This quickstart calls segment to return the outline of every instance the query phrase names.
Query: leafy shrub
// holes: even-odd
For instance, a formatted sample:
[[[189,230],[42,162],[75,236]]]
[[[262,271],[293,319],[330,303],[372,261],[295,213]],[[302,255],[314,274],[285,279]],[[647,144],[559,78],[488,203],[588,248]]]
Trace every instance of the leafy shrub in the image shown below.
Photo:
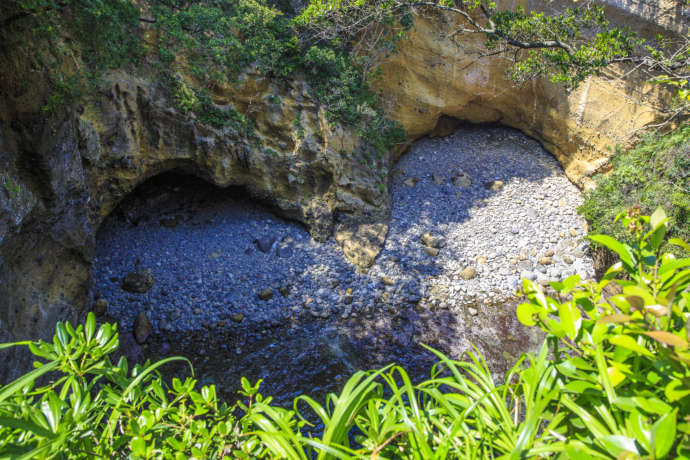
[[[342,43],[335,41],[315,41],[310,39],[309,25],[293,21],[265,2],[254,0],[228,1],[202,0],[189,3],[188,8],[180,9],[177,4],[160,3],[156,9],[157,25],[161,33],[158,47],[161,64],[172,65],[175,54],[181,53],[185,55],[193,75],[205,86],[234,81],[239,73],[253,64],[264,74],[284,81],[300,73],[306,76],[312,96],[325,108],[329,120],[347,125],[354,130],[380,154],[407,139],[402,128],[385,117],[362,69],[365,64],[350,56]],[[204,121],[204,110],[212,110],[212,104],[198,111],[199,118]],[[297,26],[304,39],[299,40]]]
[[[627,152],[619,152],[612,157],[613,170],[609,175],[596,177],[597,188],[585,194],[585,200],[579,211],[590,223],[592,233],[604,233],[632,244],[632,235],[614,223],[615,216],[629,207],[636,206],[647,215],[660,206],[668,211],[672,221],[671,236],[690,241],[690,126],[684,126],[668,134],[660,136],[648,136],[635,148]],[[681,249],[669,247],[664,249],[673,251],[677,256],[683,255]]]
[[[59,323],[52,343],[22,342],[0,346],[24,345],[45,362],[36,364],[36,369],[0,389],[0,454],[17,458],[84,458],[105,457],[154,458],[199,458],[376,459],[517,458],[559,456],[563,458],[690,458],[690,291],[690,259],[678,259],[661,251],[669,219],[660,209],[650,217],[631,211],[618,217],[634,235],[635,244],[628,245],[608,236],[591,237],[618,254],[621,260],[599,281],[582,282],[577,275],[551,284],[555,297],[548,296],[540,286],[523,279],[524,301],[517,310],[518,319],[528,326],[539,325],[547,334],[539,353],[523,355],[500,382],[495,380],[480,353],[470,352],[459,362],[431,349],[439,358],[428,379],[415,385],[402,367],[391,365],[375,371],[357,371],[345,384],[339,394],[328,394],[324,405],[305,395],[296,398],[292,408],[277,407],[259,393],[260,381],[253,385],[242,378],[241,400],[231,406],[217,400],[214,385],[197,389],[194,378],[165,384],[156,369],[177,357],[130,368],[124,358],[114,365],[107,356],[117,348],[118,338],[114,325],[104,324],[97,330],[93,313],[77,329]],[[608,284],[617,283],[623,292],[608,298],[601,293]],[[322,423],[318,430],[301,412],[307,408]],[[621,270],[629,275],[628,281],[614,279]],[[670,238],[669,242],[690,249],[682,240]],[[52,380],[39,385],[39,377]]]

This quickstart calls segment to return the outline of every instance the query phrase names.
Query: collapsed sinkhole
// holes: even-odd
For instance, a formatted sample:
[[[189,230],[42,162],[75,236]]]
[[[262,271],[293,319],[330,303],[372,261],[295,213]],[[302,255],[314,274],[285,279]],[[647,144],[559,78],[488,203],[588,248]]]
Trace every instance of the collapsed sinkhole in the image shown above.
[[[418,344],[424,342],[456,358],[475,345],[485,354],[491,367],[501,373],[538,340],[535,332],[520,326],[514,315],[516,300],[513,293],[522,275],[541,281],[574,273],[590,274],[591,262],[581,241],[582,223],[575,210],[580,192],[570,183],[555,159],[533,140],[516,131],[500,127],[459,127],[448,137],[421,139],[400,158],[389,178],[393,200],[389,233],[383,250],[368,273],[358,273],[333,240],[316,243],[302,225],[280,217],[275,210],[251,198],[243,188],[218,188],[200,179],[176,172],[162,174],[140,185],[103,223],[98,233],[94,273],[94,291],[106,313],[102,319],[120,322],[125,352],[134,358],[182,355],[191,358],[202,383],[216,383],[227,398],[233,399],[241,376],[264,381],[263,391],[288,404],[296,394],[334,391],[354,370],[373,368],[394,362],[404,365],[414,377],[426,376],[435,359]],[[130,333],[137,328],[140,340],[147,335],[141,348]],[[134,272],[143,276],[141,289],[136,287]],[[171,367],[169,373],[186,373],[184,366]]]

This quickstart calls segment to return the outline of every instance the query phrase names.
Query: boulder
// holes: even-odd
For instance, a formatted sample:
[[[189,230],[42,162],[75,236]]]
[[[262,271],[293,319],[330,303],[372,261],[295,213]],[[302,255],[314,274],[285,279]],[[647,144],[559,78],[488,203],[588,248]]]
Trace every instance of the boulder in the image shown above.
[[[128,273],[123,279],[121,286],[124,291],[135,293],[146,293],[154,285],[155,281],[151,268],[147,268]]]
[[[145,312],[140,312],[137,316],[134,323],[133,333],[137,343],[140,344],[144,344],[147,340],[153,331],[153,327],[148,317]]]

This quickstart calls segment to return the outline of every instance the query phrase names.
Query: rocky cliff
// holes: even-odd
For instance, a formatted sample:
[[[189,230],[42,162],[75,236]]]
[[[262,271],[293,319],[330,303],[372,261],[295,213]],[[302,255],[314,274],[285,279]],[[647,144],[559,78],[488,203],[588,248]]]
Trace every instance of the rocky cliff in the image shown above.
[[[610,169],[608,160],[615,148],[629,146],[644,127],[662,119],[663,100],[669,96],[660,94],[661,86],[646,83],[646,78],[623,67],[610,67],[600,75],[591,77],[570,93],[547,79],[536,79],[522,86],[515,86],[507,74],[513,53],[493,55],[487,53],[484,36],[469,33],[456,40],[449,38],[460,26],[450,15],[430,13],[416,19],[414,28],[395,54],[383,63],[383,73],[386,77],[380,85],[384,98],[390,106],[392,117],[402,123],[411,139],[437,131],[441,133],[450,126],[448,117],[475,123],[499,123],[516,128],[540,141],[559,161],[572,181],[582,188],[592,187],[591,175]],[[649,28],[660,31],[636,16],[627,15],[626,23],[637,31]],[[534,8],[542,5],[529,5]]]
[[[175,108],[170,97],[146,69],[137,72],[115,71],[107,75],[94,97],[77,107],[62,107],[50,113],[41,110],[47,89],[33,62],[22,51],[21,38],[7,28],[2,31],[0,78],[0,341],[51,336],[56,320],[74,320],[91,307],[90,276],[95,233],[100,223],[127,193],[149,177],[174,169],[194,174],[220,186],[243,185],[253,197],[269,202],[287,216],[303,222],[318,241],[334,236],[352,262],[364,270],[376,256],[385,237],[390,204],[384,178],[400,151],[377,158],[366,155],[357,136],[342,127],[328,125],[322,109],[309,96],[305,83],[298,78],[287,84],[278,84],[250,69],[240,76],[239,84],[215,87],[211,95],[217,107],[230,107],[252,119],[256,128],[251,136],[232,127],[214,128]],[[633,81],[616,79],[623,70],[612,69],[607,75],[590,79],[571,95],[543,80],[517,89],[505,77],[506,60],[500,57],[481,58],[482,37],[471,37],[457,45],[445,38],[453,23],[445,16],[418,17],[409,39],[383,65],[382,97],[413,139],[440,129],[451,117],[472,122],[496,122],[515,127],[538,139],[558,158],[573,182],[586,187],[591,175],[606,168],[611,147],[629,142],[633,132],[658,119],[656,90]],[[0,367],[0,380],[8,380],[26,367],[26,358],[17,349],[9,354],[12,364]]]

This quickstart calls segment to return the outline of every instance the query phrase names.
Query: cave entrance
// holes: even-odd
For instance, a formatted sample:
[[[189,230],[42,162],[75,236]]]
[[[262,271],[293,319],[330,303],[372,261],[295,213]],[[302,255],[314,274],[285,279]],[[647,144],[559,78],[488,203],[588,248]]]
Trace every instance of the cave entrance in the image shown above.
[[[106,299],[108,314],[119,321],[126,329],[132,328],[139,313],[145,312],[154,329],[175,333],[213,328],[252,314],[252,319],[273,322],[283,318],[281,303],[274,312],[260,307],[262,299],[257,298],[257,288],[288,282],[279,278],[283,267],[301,246],[314,244],[302,225],[279,217],[273,208],[251,198],[245,188],[236,186],[221,188],[199,178],[173,170],[154,177],[144,182],[125,198],[103,223],[97,235],[97,249],[94,263],[95,297]]]
[[[337,390],[339,383],[357,369],[369,369],[395,361],[407,367],[412,375],[425,376],[435,359],[417,345],[425,342],[457,358],[474,343],[484,352],[492,368],[504,371],[520,353],[534,344],[534,336],[516,322],[513,293],[520,276],[527,275],[539,281],[587,269],[585,254],[578,241],[582,231],[575,209],[579,195],[554,158],[535,141],[514,130],[501,127],[460,126],[447,137],[420,139],[400,158],[389,178],[393,200],[389,231],[385,246],[368,273],[358,273],[333,240],[316,243],[302,225],[283,219],[270,208],[249,198],[244,188],[221,189],[199,179],[176,172],[162,174],[140,185],[103,223],[98,233],[94,273],[95,306],[106,311],[104,319],[119,321],[124,341],[139,349],[130,333],[137,332],[143,354],[154,359],[176,354],[190,357],[203,383],[219,383],[225,397],[232,399],[241,376],[264,381],[263,391],[288,404],[294,394]],[[170,372],[185,372],[182,365]]]

